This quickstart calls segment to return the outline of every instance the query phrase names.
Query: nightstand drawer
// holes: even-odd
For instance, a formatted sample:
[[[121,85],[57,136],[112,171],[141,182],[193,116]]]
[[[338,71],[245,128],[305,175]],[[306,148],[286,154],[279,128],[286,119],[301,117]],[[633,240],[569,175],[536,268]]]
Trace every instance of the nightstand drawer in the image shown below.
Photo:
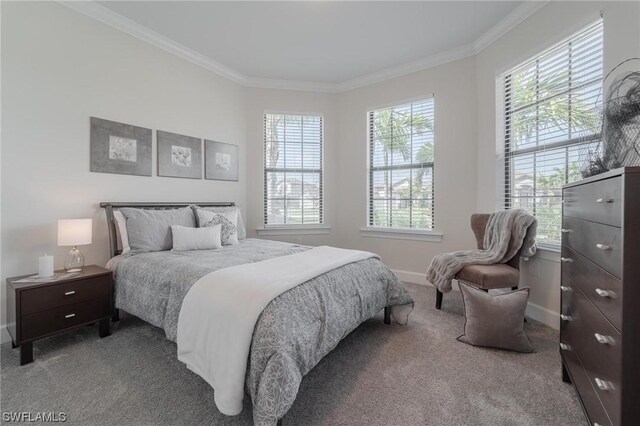
[[[65,306],[92,299],[98,299],[109,300],[111,288],[110,276],[108,275],[98,277],[56,284],[48,286],[31,289],[23,291],[21,295],[21,311],[22,315],[45,311],[53,308]]]
[[[22,340],[26,340],[36,338],[72,327],[110,316],[110,299],[107,297],[100,298],[60,307],[41,312],[21,316],[21,332]]]

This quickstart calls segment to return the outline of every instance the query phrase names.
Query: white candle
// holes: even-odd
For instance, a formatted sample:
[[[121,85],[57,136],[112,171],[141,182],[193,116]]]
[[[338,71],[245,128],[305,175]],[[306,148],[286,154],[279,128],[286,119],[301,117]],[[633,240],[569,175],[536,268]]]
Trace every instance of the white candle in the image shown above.
[[[54,260],[53,256],[46,255],[39,257],[39,277],[52,277],[54,274]]]

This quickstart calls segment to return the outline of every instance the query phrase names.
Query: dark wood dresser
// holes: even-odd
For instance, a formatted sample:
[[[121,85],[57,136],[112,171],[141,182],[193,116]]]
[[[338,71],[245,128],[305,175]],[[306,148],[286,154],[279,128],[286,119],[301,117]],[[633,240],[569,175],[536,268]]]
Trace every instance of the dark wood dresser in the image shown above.
[[[110,320],[112,309],[112,297],[113,291],[112,272],[95,265],[85,266],[81,272],[67,279],[44,283],[19,281],[31,275],[7,278],[7,296],[6,301],[8,329],[12,339],[13,348],[19,346],[21,365],[33,362],[33,341],[55,334],[67,331],[88,324],[99,322],[99,336],[104,337],[110,335]]]
[[[563,193],[560,351],[562,356],[563,380],[573,382],[590,423],[594,425],[640,425],[640,167],[618,169],[564,186]]]

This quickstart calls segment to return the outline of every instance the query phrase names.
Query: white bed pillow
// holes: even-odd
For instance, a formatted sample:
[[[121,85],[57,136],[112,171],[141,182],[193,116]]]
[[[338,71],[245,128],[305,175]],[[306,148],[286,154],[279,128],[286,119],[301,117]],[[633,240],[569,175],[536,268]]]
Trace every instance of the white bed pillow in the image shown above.
[[[173,241],[173,251],[202,250],[217,249],[222,248],[221,237],[221,225],[217,225],[201,228],[187,227],[176,225],[171,226]]]
[[[118,234],[120,241],[120,245],[122,249],[122,255],[130,251],[129,240],[126,225],[126,220],[123,214],[120,211],[116,210],[113,213],[116,221]]]
[[[235,211],[237,212],[237,219],[236,223],[237,229],[237,236],[238,240],[246,239],[246,231],[244,223],[241,212],[240,206],[216,207],[201,207],[193,204],[194,211],[200,209],[207,211],[219,213],[223,213]]]
[[[237,226],[238,210],[232,210],[221,212],[214,212],[198,208],[196,211],[199,227],[208,227],[217,225],[221,225],[221,239],[222,245],[232,245],[239,244],[238,237],[238,230]]]

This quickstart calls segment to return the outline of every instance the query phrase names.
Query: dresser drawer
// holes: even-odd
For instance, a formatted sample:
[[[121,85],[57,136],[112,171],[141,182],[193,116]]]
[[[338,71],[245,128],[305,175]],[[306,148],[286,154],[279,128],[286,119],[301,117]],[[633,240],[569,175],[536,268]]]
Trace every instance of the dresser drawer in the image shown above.
[[[57,284],[26,290],[21,293],[21,313],[24,315],[48,310],[52,308],[65,306],[88,300],[99,298],[106,299],[110,298],[111,287],[110,276],[107,275],[93,278]]]
[[[620,227],[622,222],[622,177],[617,177],[563,189],[563,215]]]
[[[592,386],[606,410],[609,417],[614,424],[620,423],[621,359],[621,336],[608,321],[579,289],[572,287],[573,291],[569,292],[563,292],[563,300],[562,307],[564,318],[561,322],[561,342],[567,342],[576,353],[583,366]],[[605,385],[607,389],[599,388]],[[610,342],[602,343],[606,339]]]
[[[577,390],[581,401],[592,425],[598,424],[602,426],[610,426],[612,424],[594,389],[591,384],[589,379],[582,365],[573,350],[569,349],[561,351],[564,363],[570,374],[573,384]]]
[[[621,229],[616,227],[596,223],[574,218],[564,217],[562,227],[563,231],[562,238],[562,243],[572,249],[583,255],[616,277],[621,278],[622,262],[622,248]]]
[[[22,340],[27,340],[39,337],[68,328],[110,316],[110,298],[100,298],[73,304],[67,305],[44,311],[21,316],[21,332]]]
[[[572,285],[580,289],[596,306],[614,326],[618,331],[622,331],[622,303],[623,293],[621,281],[605,271],[583,256],[567,247],[563,245],[562,250],[562,258],[572,260],[569,262],[563,262],[562,267],[562,278],[563,288]]]

